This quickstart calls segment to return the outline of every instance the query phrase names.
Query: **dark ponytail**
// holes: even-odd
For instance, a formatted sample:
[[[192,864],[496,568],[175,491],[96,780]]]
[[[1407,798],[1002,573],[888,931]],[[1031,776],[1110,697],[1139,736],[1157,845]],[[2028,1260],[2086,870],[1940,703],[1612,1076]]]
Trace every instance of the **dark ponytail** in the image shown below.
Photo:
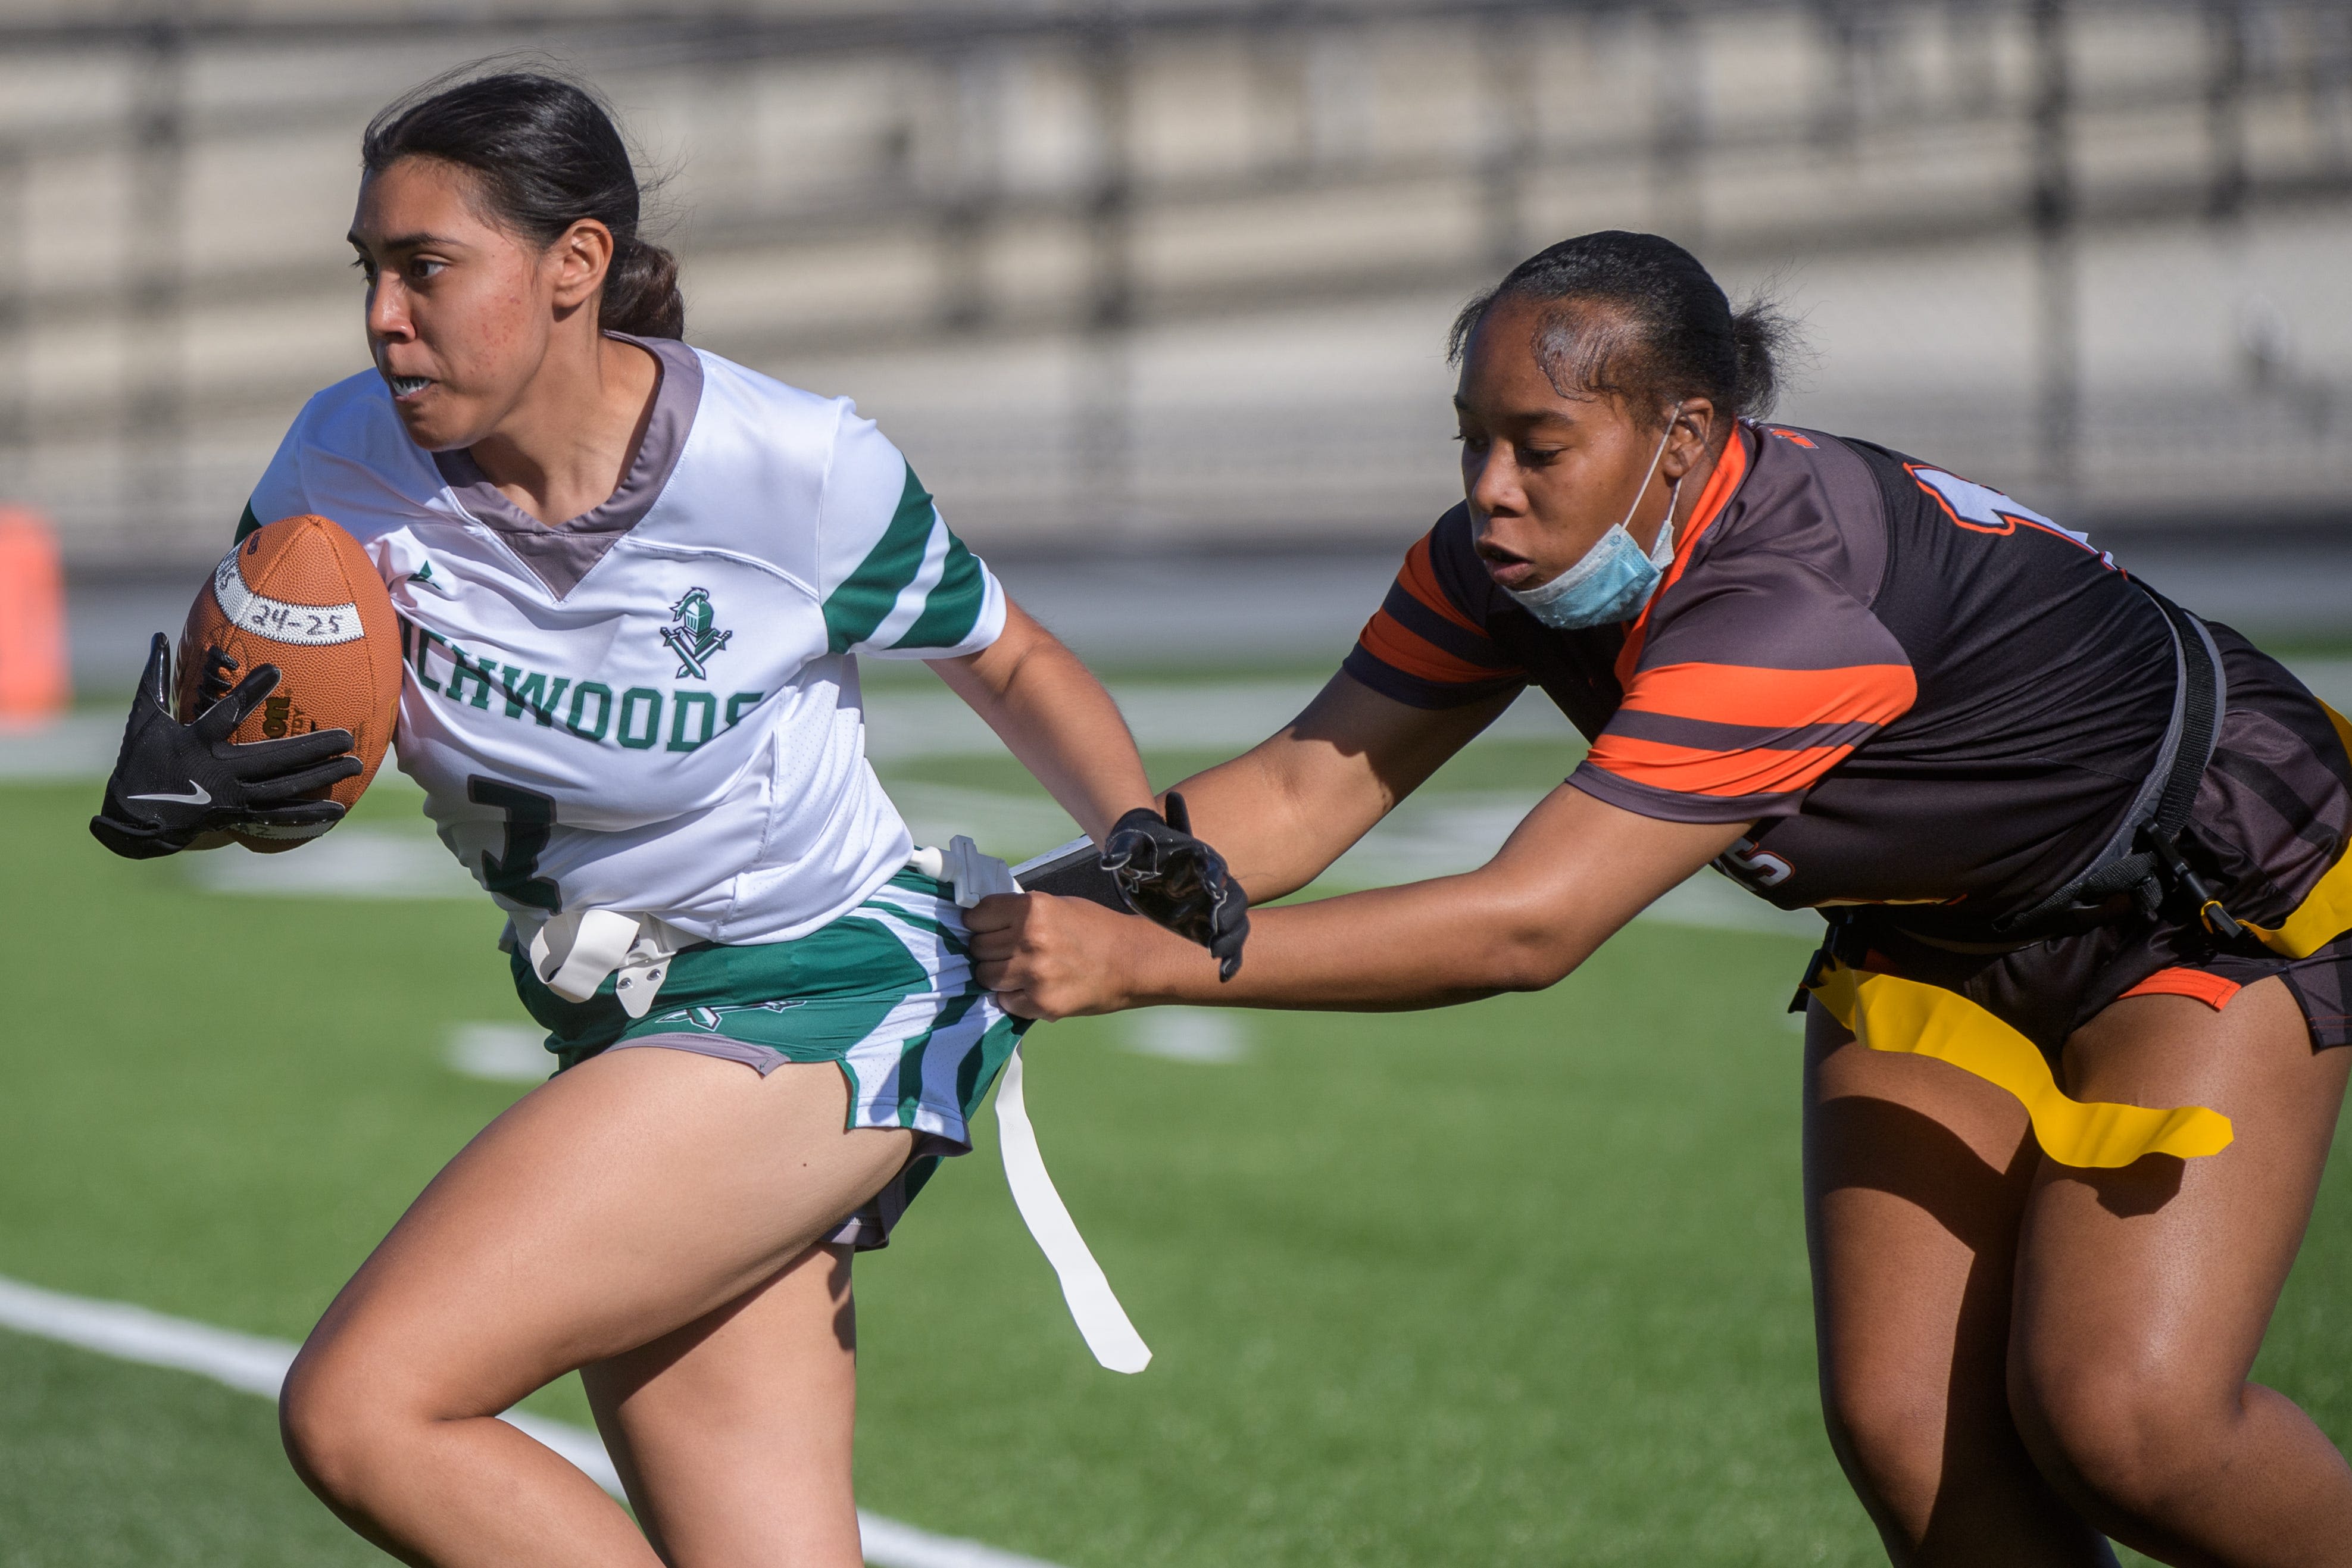
[[[434,157],[476,174],[487,216],[544,248],[582,218],[595,218],[611,232],[614,245],[598,306],[603,330],[656,338],[682,338],[686,314],[674,257],[639,236],[641,193],[629,153],[608,111],[589,90],[576,84],[536,72],[513,71],[430,83],[383,110],[371,121],[362,137],[362,171],[373,176],[404,157]]]
[[[600,302],[600,324],[604,329],[646,338],[683,338],[686,308],[678,283],[678,263],[666,248],[634,237],[617,246],[603,288]]]
[[[1763,299],[1752,300],[1731,318],[1736,366],[1732,405],[1738,416],[1767,417],[1777,403],[1782,377],[1781,362],[1789,351],[1795,329],[1779,310]]]
[[[1520,263],[1495,288],[1475,298],[1459,313],[1449,335],[1449,360],[1458,364],[1479,324],[1499,300],[1527,300],[1544,306],[1530,346],[1548,378],[1562,395],[1610,395],[1626,400],[1640,421],[1655,427],[1676,401],[1704,395],[1722,416],[1717,437],[1727,436],[1732,419],[1769,415],[1782,384],[1780,363],[1794,338],[1791,325],[1769,300],[1755,300],[1735,314],[1720,287],[1689,251],[1660,236],[1606,230],[1565,240]]]

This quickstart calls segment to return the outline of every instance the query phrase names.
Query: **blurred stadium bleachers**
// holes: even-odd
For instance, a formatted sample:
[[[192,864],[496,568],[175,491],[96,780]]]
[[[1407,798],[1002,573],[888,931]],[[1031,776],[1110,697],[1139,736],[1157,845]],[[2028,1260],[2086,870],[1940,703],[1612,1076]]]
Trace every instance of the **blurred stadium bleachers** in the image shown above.
[[[0,494],[54,518],[79,584],[187,571],[211,556],[300,398],[366,363],[345,244],[359,129],[384,100],[442,69],[488,54],[553,60],[603,86],[664,187],[656,228],[684,257],[692,340],[817,391],[850,393],[899,440],[964,532],[999,554],[1305,549],[1391,552],[1455,495],[1443,333],[1463,298],[1542,242],[1598,226],[1653,227],[1690,243],[1738,295],[1766,288],[1802,321],[1812,350],[1781,415],[1906,447],[2158,552],[2352,546],[2352,8],[2336,0],[1903,0],[1623,5],[1560,0],[1070,0],[690,4],[70,4],[0,0]]]

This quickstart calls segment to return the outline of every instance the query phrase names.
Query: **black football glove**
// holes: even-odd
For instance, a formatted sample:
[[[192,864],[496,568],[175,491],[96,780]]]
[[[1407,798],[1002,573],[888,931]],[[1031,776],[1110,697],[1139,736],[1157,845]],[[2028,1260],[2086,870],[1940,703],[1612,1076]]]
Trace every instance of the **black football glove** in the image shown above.
[[[335,730],[244,744],[231,743],[229,736],[278,684],[281,671],[275,665],[260,665],[190,722],[183,725],[172,714],[171,652],[167,637],[157,634],[132,703],[121,751],[90,832],[109,849],[130,859],[151,858],[179,852],[199,835],[218,830],[332,825],[345,813],[340,802],[299,798],[363,772],[348,731]]]
[[[1221,982],[1231,980],[1239,969],[1248,928],[1246,894],[1230,875],[1222,855],[1189,832],[1189,816],[1181,795],[1172,791],[1167,795],[1165,819],[1147,807],[1134,808],[1117,821],[1106,840],[1099,865],[1114,878],[1120,896],[1130,910],[1204,947],[1219,961]]]

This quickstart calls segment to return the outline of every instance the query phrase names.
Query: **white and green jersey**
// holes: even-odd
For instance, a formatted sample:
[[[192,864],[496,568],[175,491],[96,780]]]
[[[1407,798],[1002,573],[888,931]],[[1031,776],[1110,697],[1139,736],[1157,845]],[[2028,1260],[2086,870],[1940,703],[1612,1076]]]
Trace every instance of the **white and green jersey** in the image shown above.
[[[618,489],[596,510],[552,529],[519,511],[462,452],[429,454],[410,441],[376,373],[352,376],[310,400],[253,494],[247,523],[309,512],[336,521],[368,547],[399,610],[407,666],[396,736],[399,766],[422,785],[442,839],[501,905],[529,923],[560,910],[606,910],[656,917],[698,941],[761,944],[803,936],[858,905],[907,864],[909,835],[866,761],[856,655],[935,658],[982,650],[1002,633],[1006,600],[993,574],[950,532],[899,452],[845,399],[822,399],[673,341],[635,339],[657,358],[662,374],[642,447]]]

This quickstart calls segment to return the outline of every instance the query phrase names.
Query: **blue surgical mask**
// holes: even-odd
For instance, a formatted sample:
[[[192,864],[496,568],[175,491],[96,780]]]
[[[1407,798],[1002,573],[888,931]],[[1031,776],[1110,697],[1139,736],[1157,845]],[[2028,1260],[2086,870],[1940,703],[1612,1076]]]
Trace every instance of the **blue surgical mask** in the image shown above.
[[[1674,513],[1681,482],[1677,478],[1670,493],[1668,512],[1652,552],[1645,554],[1631,535],[1628,526],[1658,466],[1681,409],[1678,402],[1625,517],[1600,538],[1580,559],[1553,580],[1524,592],[1505,588],[1506,594],[1546,626],[1565,631],[1633,620],[1654,595],[1673,555]]]

